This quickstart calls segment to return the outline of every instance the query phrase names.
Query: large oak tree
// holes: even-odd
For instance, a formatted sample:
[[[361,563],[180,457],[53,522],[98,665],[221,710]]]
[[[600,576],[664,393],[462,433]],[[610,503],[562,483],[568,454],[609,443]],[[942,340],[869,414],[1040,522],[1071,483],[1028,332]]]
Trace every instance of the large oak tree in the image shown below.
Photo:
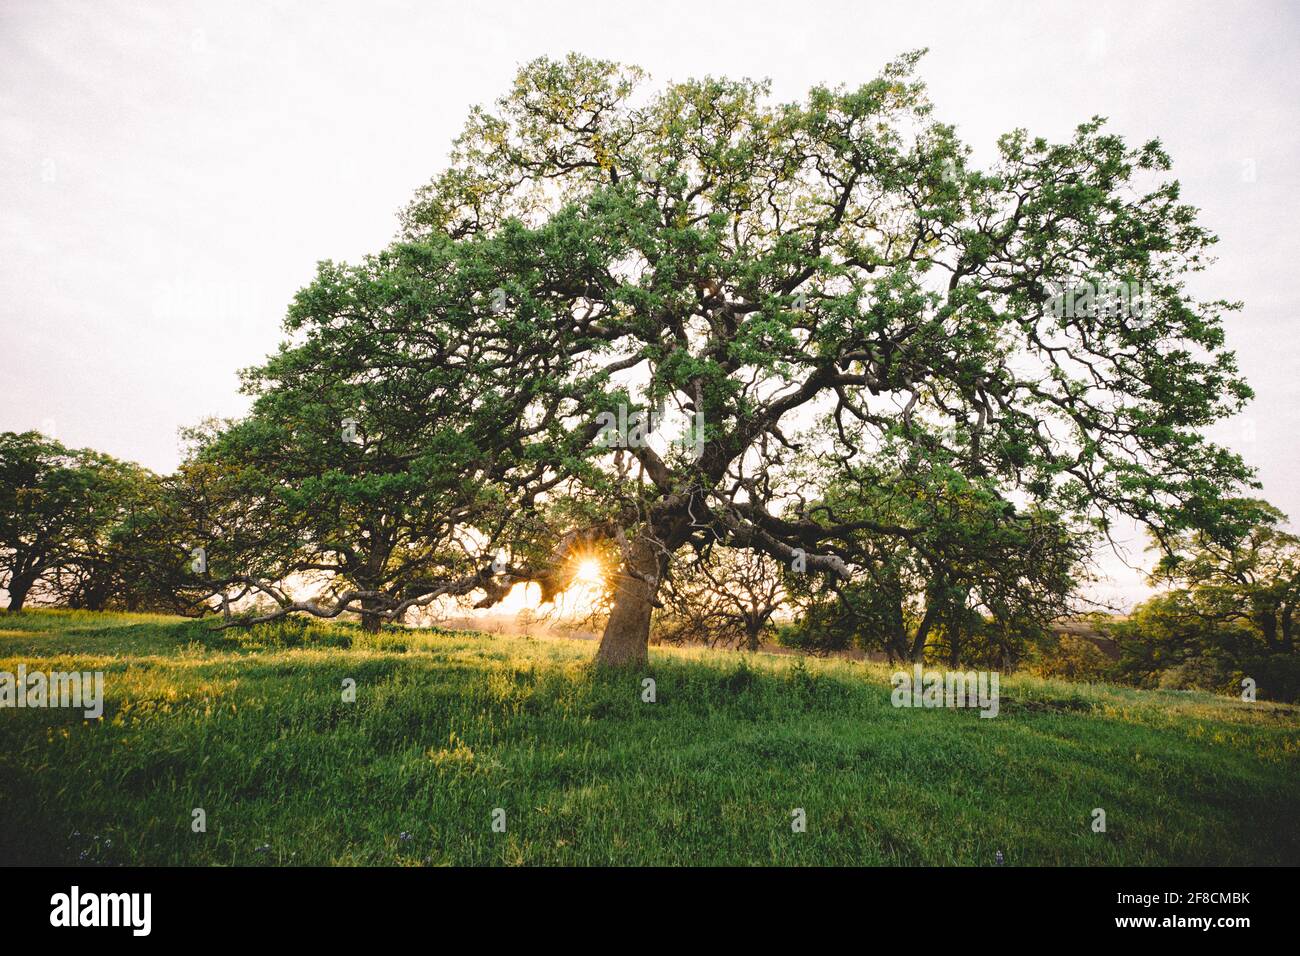
[[[1201,429],[1250,398],[1225,345],[1221,320],[1233,304],[1192,298],[1185,278],[1208,265],[1213,239],[1167,174],[1171,161],[1157,140],[1132,147],[1092,118],[1063,144],[1009,132],[989,169],[975,168],[952,127],[935,120],[910,54],[858,88],[815,88],[799,103],[773,103],[765,82],[708,78],[652,87],[639,70],[579,56],[529,63],[495,107],[474,109],[447,166],[407,207],[397,242],[357,271],[327,263],[294,307],[290,326],[313,350],[310,369],[289,351],[270,364],[271,379],[341,370],[352,387],[398,381],[395,397],[418,420],[448,406],[484,411],[466,435],[460,466],[507,500],[515,527],[510,570],[478,581],[491,596],[520,578],[552,579],[568,554],[600,538],[622,559],[598,659],[611,666],[644,663],[652,610],[674,552],[719,541],[847,582],[865,570],[832,546],[849,532],[905,540],[919,528],[858,521],[848,530],[810,507],[816,491],[870,463],[886,445],[910,447],[929,469],[954,471],[1014,504],[1105,527],[1115,515],[1129,515],[1166,534],[1214,522],[1220,497],[1249,476],[1240,459],[1203,439]],[[671,425],[648,437],[625,424],[653,411],[695,422],[689,441],[669,442]],[[418,429],[397,440],[397,421],[379,430],[399,473],[424,444]],[[274,387],[258,401],[281,430],[297,421]],[[387,415],[362,393],[340,396]],[[299,380],[328,394],[328,378]]]

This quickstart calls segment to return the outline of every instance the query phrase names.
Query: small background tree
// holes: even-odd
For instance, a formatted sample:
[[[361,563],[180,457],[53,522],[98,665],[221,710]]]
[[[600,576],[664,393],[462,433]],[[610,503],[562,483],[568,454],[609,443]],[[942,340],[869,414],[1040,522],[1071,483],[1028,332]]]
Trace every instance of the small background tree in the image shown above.
[[[661,608],[656,613],[653,625],[654,638],[665,643],[698,643],[757,651],[774,629],[774,620],[785,605],[784,575],[780,566],[762,554],[717,546],[694,558],[676,561],[665,584]]]

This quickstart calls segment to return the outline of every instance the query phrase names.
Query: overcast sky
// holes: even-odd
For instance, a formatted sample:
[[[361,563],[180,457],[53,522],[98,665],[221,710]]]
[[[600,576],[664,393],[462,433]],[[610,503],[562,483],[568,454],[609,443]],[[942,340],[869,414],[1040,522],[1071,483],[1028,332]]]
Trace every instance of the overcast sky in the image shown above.
[[[802,2],[506,3],[128,3],[4,0],[0,5],[0,430],[40,429],[73,446],[90,446],[166,471],[178,463],[178,427],[244,410],[235,373],[276,348],[283,309],[320,259],[355,259],[392,239],[397,209],[439,169],[470,105],[495,99],[524,60],[574,51],[639,64],[660,81],[710,73],[771,78],[778,99],[795,99],[816,82],[860,84],[901,51],[928,46],[922,68],[940,119],[954,123],[979,158],[988,157],[997,135],[1018,126],[1057,139],[1096,113],[1132,139],[1163,138],[1189,201],[1223,240],[1201,290],[1246,303],[1227,331],[1258,398],[1249,412],[1214,433],[1259,468],[1267,498],[1299,518],[1300,332],[1296,322],[1296,210],[1300,176],[1300,3],[928,3]],[[1138,597],[1140,576],[1108,559],[1112,581],[1099,596]],[[1129,559],[1142,559],[1136,537]]]

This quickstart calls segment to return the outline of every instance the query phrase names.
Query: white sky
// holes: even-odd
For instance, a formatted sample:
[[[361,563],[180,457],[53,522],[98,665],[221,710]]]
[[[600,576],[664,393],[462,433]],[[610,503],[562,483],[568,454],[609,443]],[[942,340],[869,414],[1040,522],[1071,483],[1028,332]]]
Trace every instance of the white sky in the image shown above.
[[[0,7],[0,430],[42,429],[70,445],[94,447],[166,471],[178,462],[177,428],[244,409],[235,373],[276,348],[282,311],[322,258],[353,259],[382,247],[396,232],[395,212],[440,167],[470,105],[492,100],[507,88],[520,62],[573,51],[640,64],[659,81],[707,73],[771,77],[777,98],[796,99],[814,82],[860,83],[902,51],[928,45],[922,68],[940,119],[954,123],[980,159],[1012,127],[1062,139],[1077,122],[1099,113],[1134,141],[1159,135],[1171,152],[1185,195],[1223,240],[1205,291],[1247,303],[1228,333],[1258,398],[1248,414],[1215,432],[1260,469],[1266,497],[1296,518],[1300,372],[1295,217],[1300,182],[1300,5],[1283,3],[700,2],[600,3],[59,3],[48,0],[5,0]],[[1110,559],[1113,582],[1097,594],[1124,601],[1141,595],[1140,577]]]

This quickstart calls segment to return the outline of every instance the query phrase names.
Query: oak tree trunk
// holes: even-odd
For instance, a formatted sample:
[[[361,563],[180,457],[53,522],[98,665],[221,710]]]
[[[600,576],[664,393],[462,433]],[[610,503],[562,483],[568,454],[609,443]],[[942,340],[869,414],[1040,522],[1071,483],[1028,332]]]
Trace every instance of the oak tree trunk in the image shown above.
[[[380,602],[374,598],[363,598],[361,603],[362,607],[361,622],[363,631],[370,633],[377,633],[381,630],[382,618],[377,612],[380,608]]]
[[[10,581],[8,588],[10,599],[8,610],[13,613],[22,611],[26,599],[31,588],[35,582],[34,576],[13,576]]]
[[[614,602],[596,657],[597,665],[620,668],[642,666],[648,662],[648,646],[651,618],[658,587],[667,566],[667,552],[653,540],[639,537],[630,547],[627,562],[628,569],[616,576]]]

